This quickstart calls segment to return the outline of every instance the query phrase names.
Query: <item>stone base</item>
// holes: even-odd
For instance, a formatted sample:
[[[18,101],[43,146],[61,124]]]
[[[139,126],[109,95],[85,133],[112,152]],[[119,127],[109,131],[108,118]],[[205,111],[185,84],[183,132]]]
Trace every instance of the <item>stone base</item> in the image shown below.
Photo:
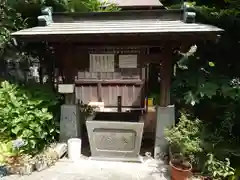
[[[168,150],[168,144],[164,136],[164,130],[173,126],[174,126],[175,122],[175,109],[174,105],[170,105],[172,106],[162,107],[157,107],[157,117],[156,134],[155,141],[154,154],[154,158],[158,159],[163,157],[163,156],[167,154]]]

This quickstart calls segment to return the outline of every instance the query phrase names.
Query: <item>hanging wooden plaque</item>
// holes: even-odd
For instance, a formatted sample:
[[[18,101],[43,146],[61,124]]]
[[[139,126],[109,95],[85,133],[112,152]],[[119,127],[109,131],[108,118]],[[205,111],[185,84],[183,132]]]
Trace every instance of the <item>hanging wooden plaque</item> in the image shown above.
[[[137,68],[137,55],[119,55],[119,68]]]

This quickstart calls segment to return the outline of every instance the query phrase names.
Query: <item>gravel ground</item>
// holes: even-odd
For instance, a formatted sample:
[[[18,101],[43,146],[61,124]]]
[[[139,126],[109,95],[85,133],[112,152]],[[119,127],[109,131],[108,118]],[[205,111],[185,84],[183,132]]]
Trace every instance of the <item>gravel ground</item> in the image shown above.
[[[157,164],[149,163],[134,163],[112,162],[99,161],[87,160],[80,160],[76,162],[72,162],[68,160],[62,160],[58,162],[57,161],[56,165],[49,168],[40,172],[34,172],[28,176],[21,176],[13,175],[4,177],[0,180],[167,180],[166,175],[163,175],[163,171],[166,170],[166,166],[162,165],[158,165],[161,168],[156,168]]]

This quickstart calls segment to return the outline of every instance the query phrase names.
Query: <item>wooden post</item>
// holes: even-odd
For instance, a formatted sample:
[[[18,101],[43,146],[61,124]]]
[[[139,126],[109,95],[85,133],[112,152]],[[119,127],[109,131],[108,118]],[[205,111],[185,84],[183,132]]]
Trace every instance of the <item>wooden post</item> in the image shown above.
[[[63,83],[73,83],[75,79],[75,74],[76,76],[75,72],[74,57],[74,52],[72,52],[70,44],[69,46],[63,47],[61,47],[61,52],[62,50],[61,55],[62,57],[61,58],[62,62],[61,60],[64,76],[64,78],[65,82]]]
[[[97,93],[98,101],[101,102],[102,102],[102,84],[101,83],[97,83]]]
[[[164,57],[166,58],[162,61],[161,60],[160,69],[160,101],[160,105],[161,107],[165,107],[169,105],[170,105],[170,92],[171,86],[172,68],[172,60],[173,56],[168,54]]]
[[[149,89],[149,64],[147,64],[145,70],[145,100],[144,98],[145,105],[144,103],[145,107],[146,113],[148,113],[148,103]]]
[[[66,142],[71,138],[80,138],[81,140],[81,135],[80,110],[77,103],[76,104],[75,95],[75,76],[76,74],[74,62],[74,52],[72,52],[71,45],[66,44],[62,44],[64,45],[59,47],[60,48],[58,52],[59,53],[58,60],[60,61],[63,72],[64,78],[64,84],[60,85],[59,86],[59,92],[64,94],[65,96],[65,102],[61,107],[61,111],[60,130],[60,141]],[[81,151],[80,149],[79,152]]]
[[[117,108],[118,112],[122,112],[122,96],[118,96],[117,99],[118,103],[117,101]]]

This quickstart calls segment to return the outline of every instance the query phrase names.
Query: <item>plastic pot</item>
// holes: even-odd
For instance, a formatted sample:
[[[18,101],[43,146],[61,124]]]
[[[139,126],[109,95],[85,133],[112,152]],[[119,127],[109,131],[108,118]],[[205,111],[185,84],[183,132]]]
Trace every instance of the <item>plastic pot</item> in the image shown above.
[[[191,163],[187,162],[189,168],[188,169],[184,169],[179,167],[176,167],[173,162],[174,160],[175,159],[171,160],[170,161],[169,165],[170,163],[171,179],[174,180],[187,180],[192,176],[191,169],[192,171],[192,167]]]
[[[71,160],[75,161],[80,159],[81,157],[81,143],[82,143],[81,139],[77,138],[72,138],[68,140],[68,158]]]

